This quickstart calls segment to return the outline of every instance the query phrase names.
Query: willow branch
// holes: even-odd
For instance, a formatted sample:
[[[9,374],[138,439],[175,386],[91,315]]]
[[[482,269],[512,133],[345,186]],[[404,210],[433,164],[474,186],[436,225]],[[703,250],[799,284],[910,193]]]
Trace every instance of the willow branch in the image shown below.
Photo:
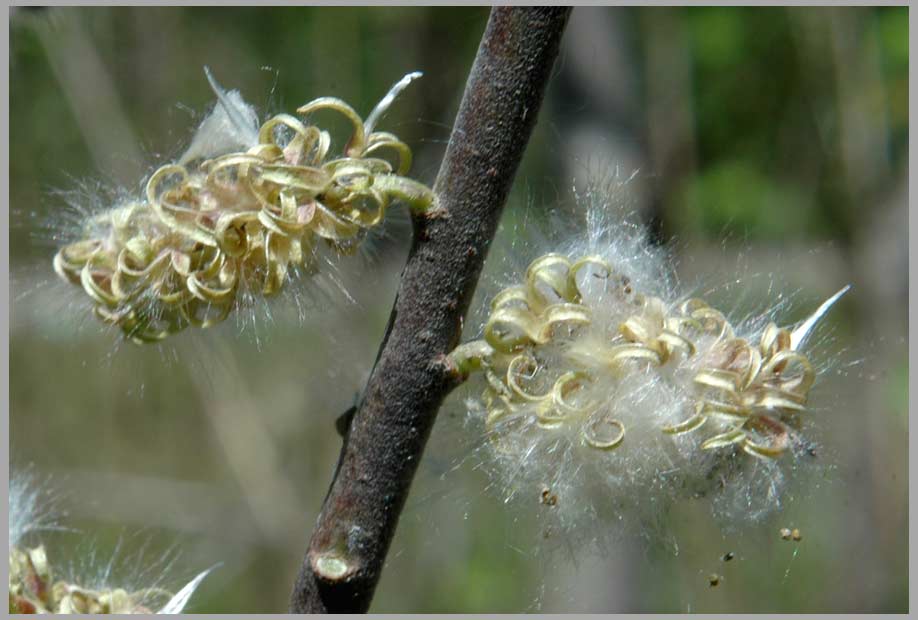
[[[347,430],[336,474],[321,512],[292,593],[290,607],[294,613],[360,612],[368,609],[413,478],[442,400],[462,380],[458,369],[448,361],[447,354],[458,344],[466,314],[499,218],[536,119],[570,9],[549,7],[531,8],[493,8],[473,65],[447,149],[434,189],[438,203],[432,212],[414,217],[414,239],[378,360]]]

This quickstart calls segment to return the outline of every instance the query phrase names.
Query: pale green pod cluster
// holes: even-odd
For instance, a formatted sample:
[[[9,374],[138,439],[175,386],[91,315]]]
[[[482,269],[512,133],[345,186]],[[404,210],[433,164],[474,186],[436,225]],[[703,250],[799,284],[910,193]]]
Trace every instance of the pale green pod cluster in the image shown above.
[[[319,98],[297,109],[298,116],[279,114],[261,125],[250,148],[162,166],[148,178],[144,198],[99,214],[86,223],[82,238],[60,249],[54,258],[54,269],[63,279],[81,286],[94,303],[95,314],[105,322],[119,326],[130,339],[139,343],[158,341],[189,326],[208,327],[224,320],[238,304],[241,290],[255,296],[273,296],[283,289],[293,268],[310,275],[319,270],[319,244],[340,255],[354,254],[368,231],[381,223],[391,203],[401,201],[415,211],[426,211],[435,200],[430,188],[405,176],[411,165],[411,149],[393,134],[372,129],[382,111],[415,74],[398,83],[365,122],[346,102],[330,97]],[[332,155],[330,134],[306,119],[320,110],[342,114],[353,130],[341,154]],[[221,105],[228,105],[224,95],[214,83]]]

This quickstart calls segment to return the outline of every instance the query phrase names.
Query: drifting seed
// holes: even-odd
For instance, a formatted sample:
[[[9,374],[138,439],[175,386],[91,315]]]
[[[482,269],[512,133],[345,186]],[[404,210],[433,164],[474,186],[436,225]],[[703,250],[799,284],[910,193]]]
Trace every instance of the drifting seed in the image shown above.
[[[544,487],[541,493],[541,503],[545,505],[553,507],[557,505],[558,499],[556,494],[552,493],[548,487]]]
[[[722,582],[722,577],[715,573],[711,573],[708,578],[709,586],[713,588],[718,586]]]

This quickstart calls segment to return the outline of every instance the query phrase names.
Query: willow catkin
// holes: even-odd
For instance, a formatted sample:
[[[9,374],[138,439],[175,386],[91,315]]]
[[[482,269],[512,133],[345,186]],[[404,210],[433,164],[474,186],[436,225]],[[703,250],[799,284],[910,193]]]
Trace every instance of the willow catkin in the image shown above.
[[[805,348],[808,336],[847,287],[825,302],[809,319],[794,327],[779,327],[773,312],[737,323],[704,300],[681,293],[659,253],[649,246],[640,228],[621,220],[604,187],[596,186],[580,198],[589,226],[531,261],[524,273],[517,273],[492,296],[484,313],[479,339],[460,345],[451,356],[461,371],[479,377],[465,406],[485,437],[485,468],[505,495],[554,514],[567,529],[595,532],[595,523],[636,515],[640,522],[678,498],[706,498],[714,504],[726,500],[753,518],[778,506],[784,476],[810,445],[804,432],[810,392],[818,376]]]
[[[619,274],[600,256],[579,257],[572,261],[563,255],[549,254],[532,261],[524,284],[502,290],[491,302],[492,311],[484,329],[484,342],[470,343],[464,362],[482,368],[488,383],[484,396],[490,425],[511,413],[529,410],[547,430],[561,424],[580,424],[584,444],[599,449],[615,449],[623,443],[626,428],[610,409],[589,396],[593,383],[614,383],[632,373],[648,373],[670,366],[691,371],[691,383],[683,386],[691,396],[685,418],[673,424],[660,424],[660,431],[670,434],[689,433],[704,428],[713,434],[699,446],[703,451],[734,445],[751,454],[775,459],[788,448],[788,433],[804,410],[816,374],[806,356],[795,350],[791,332],[770,323],[753,343],[738,336],[724,315],[698,298],[668,308],[661,299],[634,291],[627,277]],[[581,272],[592,271],[585,276],[610,282],[611,292],[626,309],[619,320],[617,333],[590,332],[594,313],[605,310],[587,303],[581,291]],[[603,427],[615,429],[607,439],[598,437]]]
[[[396,96],[418,73],[410,74],[396,84],[365,121],[345,102],[333,97],[321,97],[297,109],[298,116],[279,114],[254,128],[254,112],[234,93],[225,93],[207,73],[219,100],[214,112],[203,124],[187,153],[175,163],[159,167],[146,182],[145,196],[91,217],[84,224],[81,238],[61,248],[54,258],[54,269],[64,279],[82,287],[94,304],[94,312],[102,321],[119,326],[130,339],[139,343],[158,341],[190,326],[206,328],[223,321],[240,303],[241,289],[269,298],[282,290],[293,269],[312,275],[320,269],[320,244],[343,256],[355,253],[367,231],[381,224],[390,205],[401,200],[416,212],[431,209],[435,200],[430,188],[405,176],[411,165],[411,149],[391,133],[375,131],[375,124]],[[353,130],[341,152],[333,157],[330,133],[308,122],[308,117],[321,110],[342,114]]]

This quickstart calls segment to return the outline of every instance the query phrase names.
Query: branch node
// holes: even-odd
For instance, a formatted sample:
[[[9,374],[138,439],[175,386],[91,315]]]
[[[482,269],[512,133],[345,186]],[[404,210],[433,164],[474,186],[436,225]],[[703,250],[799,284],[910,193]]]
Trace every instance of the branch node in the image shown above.
[[[351,578],[357,571],[357,567],[350,564],[337,550],[317,553],[310,553],[310,563],[316,576],[324,582],[332,584],[344,582]]]
[[[449,355],[441,354],[436,357],[429,363],[430,370],[442,372],[448,376],[454,381],[462,382],[468,373],[463,373],[454,361]]]
[[[439,205],[435,207],[425,211],[419,214],[424,220],[431,221],[439,219],[445,219],[450,217],[449,212],[445,207]]]
[[[494,354],[493,348],[486,342],[482,340],[478,340],[462,344],[455,348],[447,357],[448,362],[456,376],[461,381],[466,380],[471,372],[482,369],[483,364]]]

